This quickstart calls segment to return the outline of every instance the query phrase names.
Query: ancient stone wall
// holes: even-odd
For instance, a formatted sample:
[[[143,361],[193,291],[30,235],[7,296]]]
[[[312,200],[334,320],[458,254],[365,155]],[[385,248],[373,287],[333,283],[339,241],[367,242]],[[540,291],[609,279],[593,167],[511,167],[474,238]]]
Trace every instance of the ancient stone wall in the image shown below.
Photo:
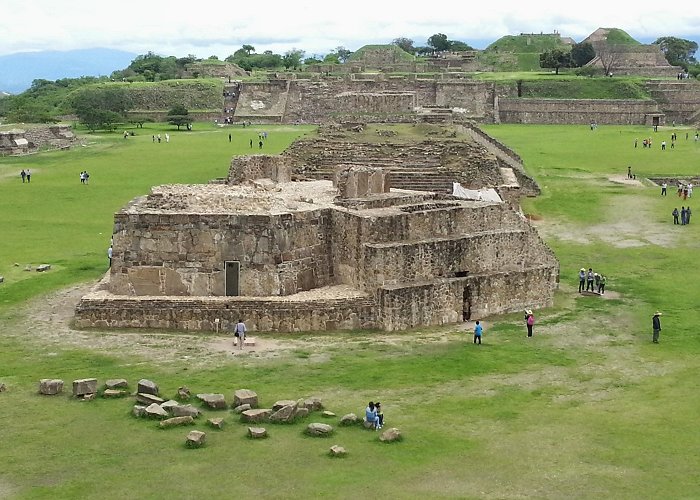
[[[225,296],[225,261],[240,261],[240,294],[246,296],[287,295],[329,284],[332,269],[330,251],[330,220],[327,213],[319,210],[277,215],[247,215],[119,213],[115,215],[114,244],[111,272],[110,292],[129,295]]]
[[[336,169],[334,183],[337,187],[340,198],[346,199],[361,198],[369,196],[373,194],[381,194],[390,192],[390,183],[388,173],[381,169],[353,166],[341,166]]]
[[[658,116],[662,114],[656,102],[652,100],[608,100],[586,99],[524,99],[500,98],[499,103],[499,120],[503,123],[577,124],[589,124],[593,122],[605,124],[650,125],[649,117],[653,115]]]
[[[269,179],[275,182],[289,182],[291,179],[291,168],[289,158],[282,155],[252,155],[248,156],[241,156],[232,158],[227,180],[228,184],[239,184],[247,181],[264,178]]]
[[[650,91],[654,99],[659,102],[659,107],[666,116],[666,123],[674,122],[688,124],[695,124],[700,120],[698,116],[700,109],[700,84],[696,81],[653,81],[647,83],[647,87]]]
[[[235,109],[234,118],[237,121],[249,120],[280,121],[284,121],[286,107],[290,82],[286,80],[274,80],[266,83],[242,83],[240,87],[240,95]]]
[[[82,299],[76,310],[76,327],[116,328],[151,328],[202,331],[214,331],[216,327],[215,319],[220,319],[219,328],[225,331],[231,331],[239,318],[243,318],[250,331],[265,331],[288,332],[377,328],[374,301],[366,297],[346,297],[334,299],[318,299],[305,301],[275,300],[268,298],[224,297],[177,297],[157,298],[116,296],[97,292]]]
[[[5,132],[0,132],[0,155],[12,155],[29,153],[41,149],[54,149],[67,148],[77,141],[77,138],[69,125],[60,125],[33,125],[29,126],[25,129],[18,129]]]

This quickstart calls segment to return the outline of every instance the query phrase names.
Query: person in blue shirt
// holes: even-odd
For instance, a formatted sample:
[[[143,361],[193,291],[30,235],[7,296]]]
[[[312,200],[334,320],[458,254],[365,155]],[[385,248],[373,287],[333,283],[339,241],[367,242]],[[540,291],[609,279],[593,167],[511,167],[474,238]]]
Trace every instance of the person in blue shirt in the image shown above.
[[[376,408],[374,402],[370,401],[365,411],[365,419],[368,423],[372,423],[376,431],[381,427],[379,419]]]
[[[473,342],[480,345],[482,336],[483,328],[480,324],[481,323],[477,320],[475,325],[474,332],[474,337]]]

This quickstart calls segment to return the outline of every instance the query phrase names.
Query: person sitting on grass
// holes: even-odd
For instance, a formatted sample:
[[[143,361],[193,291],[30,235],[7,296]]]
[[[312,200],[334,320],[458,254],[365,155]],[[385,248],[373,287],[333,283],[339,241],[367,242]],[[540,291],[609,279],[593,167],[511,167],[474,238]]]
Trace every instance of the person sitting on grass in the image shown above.
[[[376,406],[375,406],[374,402],[370,401],[365,411],[365,418],[366,422],[370,423],[377,431],[379,424],[379,418],[377,414]]]

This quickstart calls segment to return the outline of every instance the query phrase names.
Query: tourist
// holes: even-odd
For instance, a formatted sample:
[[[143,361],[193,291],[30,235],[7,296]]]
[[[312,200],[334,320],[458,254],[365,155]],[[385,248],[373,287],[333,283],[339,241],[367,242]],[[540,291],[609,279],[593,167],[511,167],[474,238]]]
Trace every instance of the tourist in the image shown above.
[[[594,273],[595,289],[599,291],[600,287],[600,280],[601,276],[598,272]]]
[[[263,145],[263,141],[261,139],[259,142],[259,149],[262,149]]]
[[[638,146],[638,138],[635,138],[634,143],[634,148],[637,148]]]
[[[253,148],[253,141],[254,140],[250,139],[250,148]]]
[[[30,183],[31,175],[31,173],[29,169],[26,169],[25,174],[26,172],[26,179],[27,183]]]
[[[593,287],[594,281],[594,274],[591,267],[590,269],[589,267],[587,274],[587,282],[586,291],[594,291],[594,285]]]
[[[169,133],[166,133],[165,136],[166,143],[169,143],[170,138]]]
[[[25,183],[27,173],[26,175],[26,173],[24,169],[22,169],[20,173],[20,175],[22,179],[22,183]]]
[[[229,132],[228,137],[229,142],[232,142],[232,136]]]
[[[379,427],[379,418],[377,414],[376,406],[375,406],[374,402],[370,401],[365,411],[365,421],[370,424],[372,424],[376,431]]]
[[[529,309],[525,311],[525,318],[527,329],[527,337],[529,338],[533,336],[533,327],[535,322],[535,318],[533,312]]]
[[[579,274],[579,293],[581,293],[584,291],[586,276],[585,268],[581,268]]]
[[[161,135],[159,134],[157,134],[157,142],[160,143],[161,143]]]
[[[661,149],[662,151],[666,150],[666,143],[667,142],[663,141],[661,143]]]
[[[234,331],[234,335],[237,339],[239,350],[242,350],[246,336],[247,330],[246,326],[242,319],[239,319],[237,324],[235,326]]]
[[[108,249],[107,253],[109,261],[109,267],[111,268],[113,252],[113,248],[110,244],[110,246]]]
[[[687,212],[685,207],[683,205],[680,213],[681,217],[681,225],[685,225],[686,223]]]
[[[381,404],[379,401],[375,403],[375,409],[377,414],[378,420],[378,429],[382,428],[384,424],[384,416],[383,412],[381,408]]]
[[[660,317],[662,314],[661,312],[657,311],[654,315],[652,319],[653,333],[653,343],[659,343],[659,336],[661,329]]]
[[[691,184],[690,182],[687,187],[688,197],[688,198],[692,198],[693,186],[692,182]]]
[[[85,171],[81,171],[80,176],[80,180],[81,184],[85,184]]]
[[[480,324],[479,320],[477,320],[475,325],[473,343],[481,345],[481,340],[482,336],[483,328]]]
[[[673,210],[672,214],[674,222],[673,221],[674,225],[678,225],[679,223],[679,212],[677,208],[677,207]]]
[[[663,182],[661,186],[661,194],[662,196],[666,196],[667,194],[667,183],[665,182]]]
[[[602,295],[605,291],[605,287],[607,279],[605,275],[601,275],[600,280],[598,287],[598,293]]]
[[[633,167],[629,166],[628,167],[627,178],[630,179],[632,178],[631,168]]]
[[[688,206],[686,209],[686,224],[689,224],[692,212],[691,213],[691,208]]]

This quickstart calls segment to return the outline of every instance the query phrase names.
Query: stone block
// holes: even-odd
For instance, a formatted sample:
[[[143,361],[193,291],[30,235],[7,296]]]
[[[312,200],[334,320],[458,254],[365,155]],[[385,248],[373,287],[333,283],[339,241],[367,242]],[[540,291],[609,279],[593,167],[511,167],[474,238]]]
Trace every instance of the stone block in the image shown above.
[[[402,437],[401,431],[397,428],[390,428],[380,434],[379,441],[390,443],[389,442],[401,441]]]
[[[103,393],[103,397],[106,398],[119,398],[124,397],[128,395],[128,391],[123,390],[119,389],[105,389]]]
[[[207,406],[212,409],[226,409],[226,402],[223,394],[203,393],[205,394],[198,394],[195,396]]]
[[[294,406],[296,409],[297,403],[297,401],[293,400],[280,400],[275,403],[272,407],[272,411],[277,411],[286,406]]]
[[[179,406],[179,402],[178,402],[174,400],[169,400],[164,402],[160,405],[162,408],[170,413],[172,413],[175,407]]]
[[[304,406],[311,411],[318,411],[323,409],[323,405],[321,399],[317,397],[310,397],[312,398],[307,398],[304,402]]]
[[[7,388],[5,383],[0,383],[0,393],[4,392],[8,389]]]
[[[224,426],[224,419],[222,418],[210,418],[207,420],[207,424],[214,428],[222,430]]]
[[[74,397],[82,397],[89,394],[95,394],[97,391],[97,379],[93,378],[86,379],[74,380],[72,384]]]
[[[322,412],[322,417],[327,418],[331,418],[336,417],[336,414],[333,412],[326,410]]]
[[[49,264],[44,264],[37,266],[36,271],[39,272],[45,272],[51,269],[51,265]]]
[[[188,433],[186,437],[186,446],[194,448],[198,448],[204,445],[205,443],[206,434],[201,431],[193,430]]]
[[[330,448],[329,453],[332,457],[344,457],[348,454],[347,453],[346,449],[344,447],[337,445],[335,445]]]
[[[145,414],[150,417],[157,418],[163,418],[168,416],[168,414],[159,404],[153,403],[145,408]]]
[[[256,408],[258,405],[258,397],[257,393],[251,390],[247,389],[240,389],[235,391],[234,396],[233,406],[237,407],[244,404],[250,404],[251,408]]]
[[[158,385],[154,382],[150,380],[146,379],[142,379],[138,381],[137,389],[137,393],[147,394],[151,394],[157,396],[159,395],[159,389]]]
[[[310,423],[306,429],[306,434],[311,436],[322,437],[328,436],[333,433],[333,428],[331,425],[322,423]]]
[[[64,383],[63,380],[57,379],[41,379],[39,385],[39,393],[43,395],[56,395],[62,393]]]
[[[271,409],[249,409],[251,410],[246,410],[241,413],[242,419],[244,422],[253,423],[257,423],[261,422],[266,421],[271,414],[272,413]]]
[[[257,439],[268,437],[266,429],[261,427],[248,427],[248,434],[250,438]]]
[[[243,404],[233,408],[233,412],[239,414],[247,410],[250,410],[251,408],[250,404]]]
[[[341,426],[351,426],[357,424],[359,420],[356,414],[352,413],[349,413],[341,417],[339,424]]]
[[[173,416],[190,416],[196,418],[201,415],[201,411],[197,408],[191,405],[178,405],[171,408]]]
[[[140,405],[134,405],[132,410],[132,414],[136,417],[143,417],[145,414],[146,406]]]
[[[275,423],[292,423],[296,416],[296,405],[289,405],[285,406],[274,412],[269,416],[269,421]]]
[[[128,384],[126,380],[122,378],[123,379],[110,379],[105,382],[105,385],[106,389],[124,389],[128,387]]]
[[[162,428],[168,428],[177,426],[190,425],[194,424],[194,419],[190,416],[181,416],[177,417],[174,417],[163,420],[158,424]]]
[[[148,405],[155,403],[159,405],[165,402],[165,400],[155,395],[142,393],[138,393],[136,396],[136,401],[143,404]]]
[[[295,414],[295,418],[298,419],[304,418],[308,416],[309,412],[308,408],[303,407],[301,408],[296,408]]]

